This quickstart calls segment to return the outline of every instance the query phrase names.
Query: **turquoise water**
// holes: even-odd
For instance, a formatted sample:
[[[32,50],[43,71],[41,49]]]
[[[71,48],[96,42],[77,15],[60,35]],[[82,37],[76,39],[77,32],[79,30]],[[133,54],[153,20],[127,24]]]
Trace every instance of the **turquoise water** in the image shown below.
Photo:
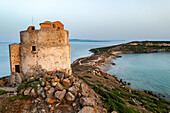
[[[103,42],[74,42],[70,41],[71,49],[71,64],[74,61],[79,58],[88,56],[92,54],[89,50],[88,52],[89,49],[99,47],[110,46],[115,44],[119,44],[123,42],[126,42],[124,41],[119,41]],[[10,67],[9,50],[9,44],[13,43],[11,42],[0,42],[0,77],[1,77],[5,76],[10,75]]]
[[[141,90],[150,90],[157,93],[160,93],[166,96],[167,99],[170,100],[170,57],[170,53],[160,52],[162,53],[158,53],[140,54],[119,54],[123,57],[115,59],[114,61],[116,64],[108,73],[112,74],[118,77],[118,78],[131,83],[131,85],[130,87]]]
[[[150,54],[121,54],[122,58],[119,58],[113,61],[117,64],[113,67],[113,69],[109,71],[109,73],[115,75],[119,78],[123,79],[124,81],[131,82],[131,87],[136,89],[143,90],[149,90],[166,95],[167,95],[167,99],[170,100],[170,87],[169,89],[170,83],[170,53],[154,53]],[[79,58],[88,56],[92,54],[92,53],[88,51],[88,50],[92,48],[108,46],[118,44],[125,42],[126,41],[115,41],[111,42],[70,42],[71,48],[71,62],[72,62]],[[9,41],[8,43],[0,42],[0,77],[10,75],[10,71],[9,64],[10,66],[9,59]]]

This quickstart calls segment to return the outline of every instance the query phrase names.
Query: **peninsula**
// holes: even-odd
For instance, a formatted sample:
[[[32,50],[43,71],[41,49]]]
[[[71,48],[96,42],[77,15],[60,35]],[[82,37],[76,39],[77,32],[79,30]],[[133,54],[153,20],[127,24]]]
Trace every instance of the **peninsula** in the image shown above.
[[[68,40],[68,31],[64,30],[64,25],[60,22],[51,22],[47,21],[41,24],[41,29],[36,31],[34,26],[30,26],[27,30],[21,32],[21,44],[14,44],[10,45],[11,75],[6,77],[0,78],[0,112],[5,113],[23,112],[30,113],[52,113],[50,112],[60,113],[119,113],[160,112],[170,112],[170,102],[164,99],[159,98],[150,91],[141,91],[133,89],[129,87],[130,83],[122,80],[118,80],[118,78],[103,71],[100,67],[108,63],[115,64],[107,60],[114,58],[119,58],[118,53],[147,53],[163,51],[170,51],[170,42],[166,41],[162,42],[149,41],[137,42],[133,42],[107,47],[90,49],[90,51],[94,53],[90,56],[78,59],[70,65],[70,46]]]
[[[101,66],[105,66],[105,64],[109,64],[115,65],[115,63],[108,59],[112,59],[122,57],[117,54],[122,53],[143,53],[164,52],[170,52],[170,41],[134,41],[128,43],[111,46],[108,47],[94,48],[89,51],[95,53],[90,56],[78,59],[77,60],[73,62],[72,67],[73,73],[78,75],[88,84],[99,94],[102,96],[101,98],[103,101],[104,106],[107,108],[108,112],[110,112],[114,110],[120,112],[135,112],[130,110],[130,108],[126,108],[126,106],[130,106],[140,112],[168,112],[170,109],[170,102],[160,98],[151,91],[141,91],[130,88],[128,85],[132,84],[127,82],[122,80],[123,79],[118,80],[118,78],[113,75],[104,72],[101,68]]]

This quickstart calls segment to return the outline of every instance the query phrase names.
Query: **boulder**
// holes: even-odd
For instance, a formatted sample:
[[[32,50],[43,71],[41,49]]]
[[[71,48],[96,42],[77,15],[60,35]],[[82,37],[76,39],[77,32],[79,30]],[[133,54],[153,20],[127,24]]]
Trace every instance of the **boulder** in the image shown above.
[[[98,110],[88,106],[86,106],[82,108],[78,113],[98,113]]]
[[[31,87],[27,88],[24,92],[24,95],[29,95],[32,88],[33,87]]]
[[[48,99],[49,98],[53,98],[54,97],[53,94],[55,91],[56,90],[52,87],[46,92],[47,94],[46,93]]]
[[[70,92],[67,93],[65,98],[69,101],[74,101],[75,100],[75,96]]]
[[[37,89],[40,89],[42,87],[40,86],[42,85],[38,84],[36,85]]]
[[[58,90],[63,90],[63,86],[58,82],[57,81],[56,88]]]
[[[52,86],[55,87],[56,86],[58,82],[52,82]]]
[[[41,86],[45,87],[46,83],[47,82],[43,81],[41,82]]]
[[[81,91],[83,92],[81,92],[83,96],[87,97],[89,94],[88,89],[89,91],[87,84],[83,83],[81,83]]]
[[[110,113],[117,113],[117,111],[113,111]]]
[[[36,78],[32,77],[28,80],[36,80],[34,79]]]
[[[30,93],[31,96],[36,97],[37,97],[36,90],[33,88]]]
[[[47,81],[46,82],[46,86],[49,86],[50,83]]]
[[[46,95],[43,89],[41,93],[42,98],[46,98]]]
[[[64,79],[64,73],[59,73],[58,76],[59,79],[62,80]]]
[[[41,93],[43,90],[42,86],[41,88],[37,89],[37,94],[40,95],[41,95]]]
[[[19,86],[24,80],[24,75],[20,73],[14,72],[10,75],[9,80],[10,86],[11,84],[14,88],[14,86]]]
[[[79,91],[79,88],[77,86],[73,86],[69,88],[68,87],[68,91],[74,94],[78,91]]]
[[[73,86],[75,86],[80,87],[80,82],[79,81],[75,81],[73,84]]]
[[[72,86],[71,85],[70,80],[67,78],[63,80],[63,84],[68,87]]]
[[[50,86],[47,86],[44,88],[46,91],[50,89]]]
[[[95,107],[95,100],[91,97],[84,97],[80,98],[80,103],[84,106],[91,106]]]
[[[60,82],[60,81],[56,76],[54,79],[55,82]]]
[[[57,91],[55,92],[55,96],[57,99],[62,100],[64,97],[66,92],[65,88],[63,91]]]
[[[44,100],[48,103],[52,104],[57,101],[55,99],[47,98]]]
[[[5,81],[4,80],[0,80],[0,86],[4,87],[3,86],[5,85]]]

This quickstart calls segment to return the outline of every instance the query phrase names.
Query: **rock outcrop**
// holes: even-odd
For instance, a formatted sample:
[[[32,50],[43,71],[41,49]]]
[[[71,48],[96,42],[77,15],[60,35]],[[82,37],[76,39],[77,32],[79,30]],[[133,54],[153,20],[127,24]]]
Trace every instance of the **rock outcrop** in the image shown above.
[[[72,75],[66,75],[65,77],[64,73],[60,72],[56,73],[57,72],[53,72],[51,73],[47,73],[43,75],[39,75],[33,76],[26,78],[24,82],[20,84],[19,88],[18,86],[18,91],[20,95],[34,97],[32,98],[39,99],[44,102],[51,106],[49,110],[49,111],[53,111],[58,113],[59,111],[64,112],[75,112],[84,113],[88,112],[93,113],[97,113],[102,112],[102,109],[101,102],[96,93],[86,84],[83,81]],[[33,111],[36,112],[41,112],[43,109],[44,111],[49,112],[43,108],[38,109],[39,107],[35,105]],[[65,107],[64,111],[60,108],[64,105]]]

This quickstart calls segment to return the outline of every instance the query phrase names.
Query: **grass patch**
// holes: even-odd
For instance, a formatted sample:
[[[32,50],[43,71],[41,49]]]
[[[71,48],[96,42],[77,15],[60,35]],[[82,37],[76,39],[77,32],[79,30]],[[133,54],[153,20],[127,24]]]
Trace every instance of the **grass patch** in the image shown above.
[[[24,93],[21,93],[18,97],[18,99],[26,99],[31,97],[29,96],[25,96]]]
[[[130,98],[128,102],[133,105],[138,105],[131,99]]]
[[[0,95],[2,95],[6,93],[8,93],[8,92],[4,90],[0,90]]]
[[[146,109],[150,111],[155,112],[154,108],[153,108],[149,106],[145,106]]]
[[[18,92],[22,89],[26,87],[26,84],[24,83],[22,83],[18,86],[17,91]]]
[[[101,83],[103,83],[101,81],[97,80],[94,82]]]
[[[93,73],[91,71],[87,71],[87,73]]]
[[[104,105],[104,106],[107,110],[108,112],[117,111],[120,113],[139,113],[139,112],[130,107],[126,106],[124,101],[117,96],[112,93],[109,93],[92,84],[91,84],[84,79],[84,78],[79,76],[75,74],[73,74],[84,81],[87,85],[91,86],[96,93],[101,95],[102,100],[105,100]],[[100,85],[98,86],[102,86],[104,85]]]
[[[13,97],[9,97],[8,100],[11,101],[15,101],[17,98],[17,96],[11,96]]]
[[[93,78],[90,76],[82,76],[88,78]]]
[[[106,76],[104,76],[105,79],[110,79]]]
[[[95,75],[100,77],[96,72]]]
[[[160,101],[166,104],[170,105],[170,101],[168,101],[164,99],[160,99]]]

